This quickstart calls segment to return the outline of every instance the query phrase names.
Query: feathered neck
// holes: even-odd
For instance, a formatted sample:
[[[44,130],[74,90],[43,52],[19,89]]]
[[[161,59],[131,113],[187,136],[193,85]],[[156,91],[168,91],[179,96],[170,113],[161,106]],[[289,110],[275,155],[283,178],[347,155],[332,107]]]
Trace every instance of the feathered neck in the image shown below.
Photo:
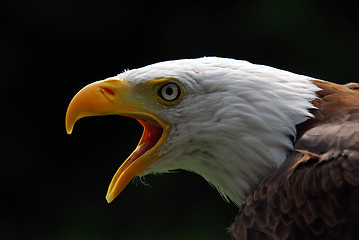
[[[227,59],[215,59],[216,61],[207,58],[207,63],[202,65],[197,64],[194,70],[186,72],[186,80],[191,83],[186,85],[187,96],[170,115],[174,124],[165,147],[169,152],[166,156],[151,167],[148,171],[162,172],[171,169],[183,169],[198,173],[202,176],[218,190],[225,199],[230,199],[239,207],[250,189],[274,171],[284,160],[293,147],[293,140],[296,135],[296,125],[312,116],[309,111],[313,107],[310,102],[316,97],[315,92],[319,90],[312,82],[312,78],[265,66],[252,64],[247,62]]]

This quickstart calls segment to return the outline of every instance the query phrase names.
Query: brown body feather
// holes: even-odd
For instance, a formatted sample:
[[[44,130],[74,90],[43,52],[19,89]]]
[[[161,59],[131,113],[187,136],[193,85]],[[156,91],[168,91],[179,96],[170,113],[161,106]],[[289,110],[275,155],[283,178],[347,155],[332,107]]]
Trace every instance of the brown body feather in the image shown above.
[[[313,104],[317,109],[312,110],[314,117],[297,126],[297,137],[294,145],[295,149],[276,172],[253,189],[243,204],[235,221],[232,235],[233,239],[269,239],[273,240],[292,239],[359,239],[359,84],[354,83],[342,85],[316,80],[312,82],[322,89],[318,93],[318,98],[314,100]]]

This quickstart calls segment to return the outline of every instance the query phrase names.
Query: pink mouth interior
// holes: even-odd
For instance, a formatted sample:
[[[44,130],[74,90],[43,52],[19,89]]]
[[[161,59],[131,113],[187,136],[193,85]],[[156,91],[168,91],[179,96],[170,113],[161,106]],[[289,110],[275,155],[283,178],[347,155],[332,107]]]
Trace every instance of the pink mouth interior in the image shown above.
[[[144,128],[144,132],[143,133],[140,141],[135,150],[127,160],[124,164],[124,166],[123,170],[124,170],[145,153],[149,150],[155,146],[161,137],[163,132],[163,128],[157,123],[152,122],[154,121],[138,120]]]

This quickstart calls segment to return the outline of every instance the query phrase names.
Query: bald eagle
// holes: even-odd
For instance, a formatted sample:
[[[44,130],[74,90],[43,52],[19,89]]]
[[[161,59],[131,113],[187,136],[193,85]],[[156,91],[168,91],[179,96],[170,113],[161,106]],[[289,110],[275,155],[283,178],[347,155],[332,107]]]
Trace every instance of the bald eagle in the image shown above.
[[[213,57],[178,60],[162,62],[124,72],[116,76],[90,84],[77,93],[69,105],[66,118],[66,128],[70,135],[76,121],[82,117],[113,114],[136,118],[144,128],[142,137],[137,147],[116,172],[109,186],[106,198],[108,202],[113,201],[134,177],[154,173],[161,173],[176,169],[182,169],[197,173],[214,186],[223,197],[240,207],[233,226],[231,239],[359,239],[359,83],[340,85],[245,61]]]

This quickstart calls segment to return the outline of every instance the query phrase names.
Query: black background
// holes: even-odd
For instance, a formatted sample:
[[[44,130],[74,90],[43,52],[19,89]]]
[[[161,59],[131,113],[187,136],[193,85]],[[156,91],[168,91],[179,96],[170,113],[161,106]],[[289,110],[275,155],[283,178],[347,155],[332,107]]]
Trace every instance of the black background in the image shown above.
[[[247,60],[334,82],[358,81],[359,30],[356,4],[346,1],[315,1],[311,0],[275,1],[262,0],[225,2],[193,1],[189,2],[171,1],[156,3],[152,1],[89,1],[40,0],[36,1],[4,1],[0,2],[1,94],[1,136],[0,141],[1,161],[0,176],[1,180],[0,239],[229,239],[225,229],[233,221],[237,211],[236,207],[223,201],[217,192],[199,176],[181,171],[177,173],[145,177],[151,188],[140,183],[130,184],[113,203],[107,204],[104,197],[113,174],[135,147],[143,130],[136,121],[118,116],[87,118],[78,122],[72,135],[66,135],[64,121],[67,105],[78,90],[87,84],[119,73],[126,69],[136,68],[155,62],[173,59],[212,56],[228,57]]]

